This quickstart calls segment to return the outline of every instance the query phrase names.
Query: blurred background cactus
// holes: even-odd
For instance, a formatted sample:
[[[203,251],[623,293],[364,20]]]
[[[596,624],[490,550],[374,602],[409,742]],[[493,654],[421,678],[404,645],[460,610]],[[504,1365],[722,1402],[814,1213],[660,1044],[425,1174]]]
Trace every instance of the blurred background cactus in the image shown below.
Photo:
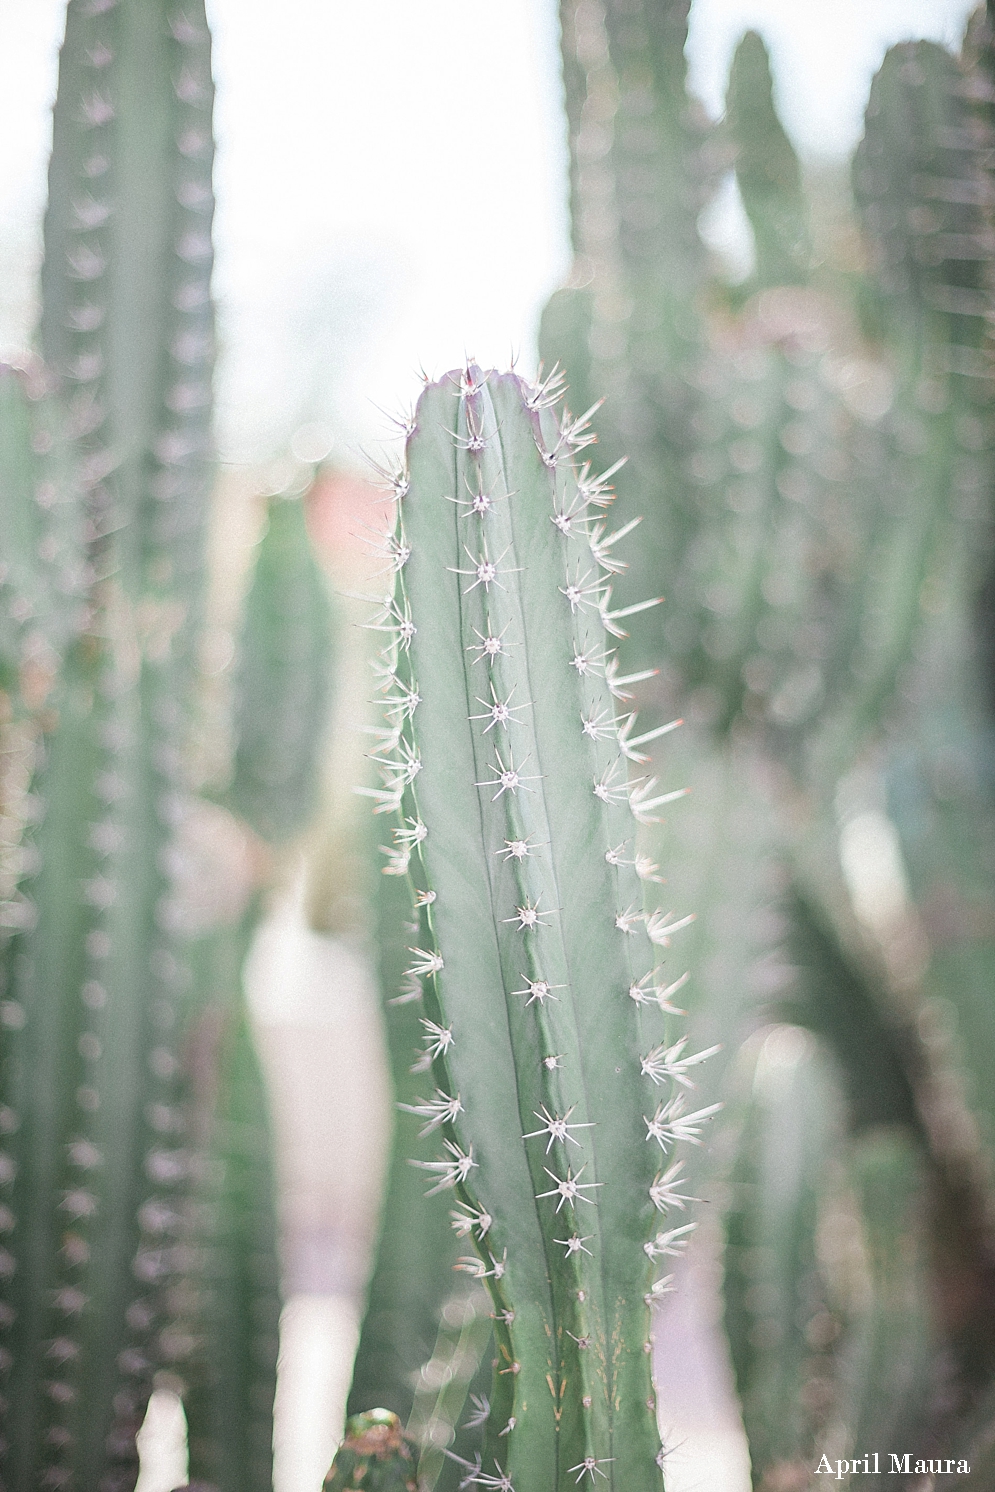
[[[990,853],[981,850],[991,788],[990,664],[992,368],[991,16],[976,15],[959,57],[928,41],[893,47],[874,80],[852,178],[863,258],[841,262],[834,241],[817,237],[826,207],[813,198],[775,111],[766,49],[757,33],[745,35],[733,60],[725,116],[704,149],[734,171],[756,250],[752,277],[727,291],[717,281],[689,302],[697,332],[656,343],[697,437],[683,459],[628,466],[616,478],[622,515],[664,510],[668,548],[644,544],[640,568],[668,593],[669,605],[631,622],[639,657],[663,655],[665,672],[642,700],[690,721],[678,750],[694,792],[670,886],[699,913],[689,941],[693,977],[686,994],[700,1042],[722,1040],[727,1058],[773,1023],[746,1104],[732,1104],[726,1141],[695,1155],[694,1186],[726,1198],[725,1321],[757,1487],[804,1486],[823,1447],[845,1457],[902,1443],[917,1456],[965,1456],[992,1374],[990,1014],[993,979]],[[613,14],[642,8],[606,2],[566,7],[564,74],[576,121],[601,89],[614,100],[598,169],[618,182],[631,105],[625,46],[613,47]],[[635,346],[663,303],[628,266],[625,227],[618,225],[588,277],[587,302],[625,286],[615,375],[652,406],[660,375],[647,376]],[[544,321],[543,354],[586,376],[595,330],[581,349],[564,333],[555,296]],[[861,1242],[860,1288],[848,1282],[831,1221],[844,1207]],[[671,77],[679,77],[687,5],[646,7],[645,34],[670,13]],[[578,26],[604,37],[598,65],[577,68]],[[708,1097],[732,1097],[736,1063],[703,1074]],[[654,213],[674,230],[671,174],[660,171]],[[572,129],[574,175],[585,178],[585,135]]]
[[[694,1290],[696,1260],[722,1257],[721,1317],[757,1489],[803,1488],[817,1459],[892,1450],[968,1461],[972,1487],[995,1486],[995,1225],[993,1101],[995,574],[992,534],[995,45],[991,7],[976,12],[959,48],[918,40],[892,46],[874,78],[852,171],[800,158],[779,115],[777,69],[757,31],[738,41],[718,121],[695,98],[686,61],[690,0],[560,0],[560,21],[573,266],[540,318],[546,375],[563,370],[573,412],[598,410],[594,446],[568,415],[541,414],[548,457],[574,432],[579,486],[615,504],[613,530],[641,518],[620,559],[600,515],[558,510],[602,580],[573,577],[578,615],[609,613],[612,680],[641,712],[638,770],[692,790],[663,826],[642,823],[632,859],[661,865],[667,906],[697,914],[682,934],[692,1052],[722,1048],[701,1070],[695,1105],[718,1116],[682,1150],[688,1194],[708,1200],[672,1298],[653,1304],[659,1426],[666,1441],[675,1313]],[[269,1489],[281,1280],[298,1297],[329,1278],[364,1293],[364,1223],[342,1265],[317,1263],[328,1237],[277,1215],[270,1106],[320,1063],[309,1141],[339,1166],[376,1122],[326,1065],[337,1036],[262,1072],[242,993],[242,964],[275,902],[318,947],[340,951],[299,997],[353,972],[375,967],[398,1112],[348,1409],[395,1411],[401,1422],[358,1418],[328,1484],[519,1485],[548,1474],[554,1430],[516,1409],[503,1365],[515,1334],[492,1293],[514,1289],[523,1216],[555,1260],[575,1237],[545,1228],[534,1193],[516,1210],[493,1171],[490,1073],[461,1068],[460,998],[428,897],[450,864],[420,842],[422,639],[389,660],[387,735],[360,704],[364,642],[335,626],[299,499],[328,448],[316,401],[286,478],[246,485],[237,557],[226,553],[221,521],[238,482],[215,461],[211,42],[200,0],[70,0],[59,74],[36,352],[0,372],[0,1137],[0,1364],[4,1486],[129,1489],[138,1475],[136,1437],[153,1386],[183,1398],[193,1484]],[[405,431],[411,468],[384,460],[391,501],[416,481],[431,426],[452,470],[449,531],[472,534],[483,404],[518,384],[432,390]],[[629,1435],[637,1470],[584,1430],[585,1326],[555,1364],[523,1348],[521,1381],[578,1374],[560,1478],[658,1486],[656,1424]],[[377,496],[352,524],[384,549],[376,601],[402,572],[376,627],[404,628],[417,491],[400,529]],[[704,241],[709,211],[733,194],[750,244],[749,266],[731,276]],[[372,1021],[349,1027],[337,1058],[360,1088],[367,1080]],[[492,246],[489,234],[438,272],[473,277]],[[431,865],[413,925],[402,871]],[[352,783],[410,819],[391,834]],[[492,1227],[448,1217],[463,1186]],[[482,170],[475,157],[456,171],[462,213]],[[546,709],[502,677],[498,703]],[[515,460],[518,410],[508,405],[500,441]],[[545,476],[522,459],[507,498]],[[325,549],[347,549],[346,523],[331,519]],[[497,1102],[495,1126],[529,1119]],[[617,1170],[649,1164],[644,1140]],[[533,1014],[560,1018],[549,990]],[[385,1427],[390,1456],[366,1452]]]
[[[277,845],[303,829],[314,812],[328,682],[328,608],[298,503],[272,509],[245,609],[228,808],[205,798],[196,772],[207,527],[213,478],[212,101],[210,38],[202,6],[72,0],[61,54],[45,237],[39,360],[3,375],[4,640],[5,822],[24,876],[5,902],[3,966],[3,1485],[129,1489],[138,1475],[136,1439],[157,1372],[186,1397],[191,1475],[220,1488],[270,1488],[279,1288],[267,1106],[242,1007],[241,966]]]

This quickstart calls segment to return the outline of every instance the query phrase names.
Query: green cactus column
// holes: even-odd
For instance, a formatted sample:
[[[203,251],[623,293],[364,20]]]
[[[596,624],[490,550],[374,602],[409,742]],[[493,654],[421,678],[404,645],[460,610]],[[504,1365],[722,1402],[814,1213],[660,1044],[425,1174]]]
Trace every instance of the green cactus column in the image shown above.
[[[730,140],[739,190],[753,234],[756,263],[755,280],[761,286],[780,286],[806,282],[809,274],[811,254],[808,229],[808,211],[797,157],[777,114],[773,99],[773,83],[766,46],[757,32],[748,31],[736,47],[729,78],[724,126]]]
[[[43,274],[42,348],[63,389],[84,485],[88,615],[50,700],[49,731],[35,791],[47,810],[33,840],[40,868],[26,889],[37,911],[11,951],[10,1019],[4,1032],[3,1072],[11,1260],[3,1310],[4,1365],[9,1369],[3,1474],[9,1488],[71,1487],[125,1492],[138,1474],[135,1441],[156,1363],[176,1366],[187,1346],[173,1331],[169,1287],[184,1271],[182,1198],[191,1167],[179,1097],[182,1034],[191,978],[184,945],[185,911],[173,885],[181,834],[190,822],[184,760],[210,454],[212,160],[210,42],[202,7],[126,0],[71,0],[60,63]]]
[[[385,544],[398,579],[381,615],[391,698],[405,701],[375,758],[384,772],[379,808],[400,811],[394,859],[413,879],[418,927],[410,942],[410,990],[422,1000],[424,1100],[442,1142],[439,1159],[420,1163],[433,1192],[453,1202],[470,1270],[486,1283],[494,1303],[497,1364],[478,1484],[529,1492],[572,1487],[585,1477],[629,1492],[660,1487],[662,1462],[650,1368],[650,1310],[661,1260],[678,1253],[689,1230],[677,1164],[663,1154],[675,1141],[698,1054],[673,1029],[670,990],[684,972],[665,951],[684,920],[644,910],[635,824],[671,796],[628,776],[631,718],[616,719],[614,700],[629,697],[610,643],[622,632],[609,587],[620,563],[600,511],[610,495],[574,461],[585,434],[567,416],[558,421],[546,389],[470,366],[425,389],[408,443],[397,527]]]
[[[697,218],[719,180],[705,120],[685,88],[688,0],[562,0],[560,7],[563,71],[569,134],[572,235],[575,259],[569,283],[554,293],[543,314],[538,343],[548,368],[557,362],[566,372],[578,412],[605,398],[600,427],[604,466],[628,456],[617,483],[625,520],[639,513],[644,519],[643,543],[632,557],[633,596],[643,587],[670,587],[694,524],[694,491],[686,472],[695,447],[695,421],[701,414],[703,326],[698,298],[707,278],[707,254],[697,232]],[[651,615],[634,623],[632,648],[639,657],[654,658],[660,653],[660,619]]]

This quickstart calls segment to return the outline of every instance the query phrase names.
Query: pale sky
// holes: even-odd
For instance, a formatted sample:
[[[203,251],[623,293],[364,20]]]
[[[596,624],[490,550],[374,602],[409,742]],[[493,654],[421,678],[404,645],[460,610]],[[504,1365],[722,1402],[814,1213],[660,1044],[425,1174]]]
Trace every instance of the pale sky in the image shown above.
[[[438,373],[469,353],[504,366],[514,350],[530,366],[538,311],[568,267],[565,167],[555,0],[299,0],[282,0],[278,23],[270,0],[210,0],[218,84],[217,271],[223,350],[219,387],[221,441],[227,456],[246,460],[280,452],[303,422],[333,423],[344,450],[376,438],[384,424],[373,403],[395,407],[417,391],[416,368]],[[692,84],[714,116],[719,113],[731,49],[749,25],[761,30],[771,47],[783,120],[801,150],[845,156],[856,141],[869,82],[887,44],[921,34],[956,44],[972,4],[967,0],[693,0],[688,54]],[[0,319],[0,352],[8,352],[30,334],[62,0],[0,0]]]

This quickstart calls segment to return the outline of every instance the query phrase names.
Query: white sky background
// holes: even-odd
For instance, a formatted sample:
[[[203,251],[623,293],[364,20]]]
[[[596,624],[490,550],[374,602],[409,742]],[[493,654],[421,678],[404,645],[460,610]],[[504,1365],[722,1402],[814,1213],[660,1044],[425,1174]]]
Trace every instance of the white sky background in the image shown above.
[[[270,0],[210,0],[218,84],[217,275],[223,349],[219,386],[222,447],[229,459],[256,459],[279,452],[304,422],[333,423],[343,455],[386,431],[373,402],[394,408],[415,396],[418,365],[435,374],[460,361],[465,351],[504,366],[514,348],[529,369],[539,311],[568,266],[565,147],[553,0],[282,0],[278,22]],[[972,0],[703,0],[693,0],[689,52],[692,84],[714,116],[720,112],[729,57],[742,30],[755,26],[769,41],[783,119],[801,151],[844,156],[857,140],[869,82],[887,44],[919,35],[957,44]],[[65,0],[0,0],[0,353],[9,352],[30,336],[57,46]],[[733,206],[727,206],[724,230],[734,235]]]

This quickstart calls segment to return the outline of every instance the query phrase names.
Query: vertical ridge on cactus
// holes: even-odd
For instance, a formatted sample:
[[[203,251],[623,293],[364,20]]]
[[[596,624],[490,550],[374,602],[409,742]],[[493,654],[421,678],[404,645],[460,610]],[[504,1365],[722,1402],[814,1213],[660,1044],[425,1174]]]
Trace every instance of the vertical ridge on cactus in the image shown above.
[[[394,841],[415,888],[418,924],[409,976],[422,993],[426,1066],[441,1096],[458,1094],[461,1110],[438,1115],[444,1153],[426,1167],[436,1191],[461,1203],[478,1259],[465,1261],[492,1293],[498,1354],[480,1481],[528,1490],[568,1487],[587,1471],[625,1489],[660,1488],[659,1443],[648,1353],[655,1255],[681,1249],[660,1234],[658,1206],[672,1203],[644,1138],[656,1100],[643,1091],[639,1065],[663,1040],[675,1045],[663,1009],[629,999],[630,986],[657,975],[635,863],[635,825],[612,699],[612,656],[601,613],[615,561],[598,560],[604,528],[591,528],[577,478],[575,422],[538,405],[534,390],[513,374],[483,373],[472,365],[425,389],[417,407],[394,540],[405,557],[380,617],[393,632],[385,656],[391,688],[414,705],[400,712],[378,755],[386,795],[403,816]],[[578,515],[567,534],[552,520],[563,510]],[[590,718],[606,722],[595,736],[583,728]],[[588,604],[571,597],[580,577]]]

